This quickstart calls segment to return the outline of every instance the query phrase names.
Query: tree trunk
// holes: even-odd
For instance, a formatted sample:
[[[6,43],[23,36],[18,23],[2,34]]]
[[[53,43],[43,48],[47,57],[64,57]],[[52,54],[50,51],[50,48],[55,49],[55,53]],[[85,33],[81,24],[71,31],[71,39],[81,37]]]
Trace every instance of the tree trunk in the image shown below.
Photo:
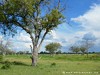
[[[87,59],[88,57],[88,49],[87,51]]]
[[[87,54],[87,59],[88,57],[88,52]]]
[[[32,56],[31,60],[32,58],[32,66],[36,66],[37,65],[38,57],[38,48],[34,47],[33,49]]]
[[[38,52],[42,43],[45,36],[44,36],[39,45],[38,44],[38,38],[37,40],[38,37],[34,39],[31,33],[30,36],[30,37],[32,41],[32,47],[30,44],[32,55],[31,59],[32,61],[32,66],[36,66],[37,65],[38,57]]]
[[[30,32],[30,37],[32,41],[32,47],[30,44],[32,54],[31,58],[32,62],[32,66],[36,66],[37,65],[38,55],[38,49],[40,48],[38,48],[34,39],[31,33]]]

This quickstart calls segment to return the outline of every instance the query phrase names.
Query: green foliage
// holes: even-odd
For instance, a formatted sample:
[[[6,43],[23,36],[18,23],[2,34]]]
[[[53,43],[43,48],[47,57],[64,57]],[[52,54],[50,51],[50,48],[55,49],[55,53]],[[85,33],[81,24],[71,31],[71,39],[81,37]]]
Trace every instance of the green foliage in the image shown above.
[[[61,50],[59,50],[55,53],[57,54],[61,54],[62,53]]]
[[[80,47],[80,51],[84,54],[86,52],[87,48],[85,47]]]
[[[52,64],[51,62],[51,66],[56,66],[56,63],[54,61]]]
[[[3,59],[3,56],[1,54],[0,56],[0,61],[4,60]]]
[[[48,50],[50,54],[54,54],[55,52],[56,51],[61,48],[61,47],[60,43],[51,43],[45,46],[47,52]]]
[[[22,62],[15,61],[11,63],[14,65],[19,65],[28,66],[28,65]]]
[[[5,64],[0,68],[3,69],[10,69],[11,67],[11,63],[9,61],[5,61]]]
[[[71,51],[76,53],[80,52],[84,55],[86,53],[87,49],[85,46],[71,46],[70,49]]]
[[[78,53],[80,51],[80,47],[76,46],[72,46],[71,48],[70,46],[70,50],[73,52]]]
[[[47,14],[46,17],[47,20],[45,26],[46,24],[46,28],[48,25],[48,29],[49,27],[51,31],[52,29],[57,27],[57,26],[63,22],[64,16],[56,9],[54,9],[50,12],[52,13]]]
[[[30,32],[39,31],[40,29],[43,30],[47,30],[49,31],[55,28],[60,24],[65,21],[62,20],[64,20],[64,16],[62,14],[59,10],[59,9],[56,8],[55,10],[54,6],[49,12],[49,13],[44,12],[42,11],[46,10],[40,7],[48,8],[46,7],[48,6],[49,8],[51,3],[50,0],[10,0],[6,1],[3,5],[0,5],[0,23],[2,23],[2,26],[6,26],[3,28],[6,28],[6,30],[3,31],[6,31],[8,29],[9,30],[12,32],[16,32],[17,30],[16,31],[15,27],[19,27],[23,29],[27,32],[27,29],[29,28],[30,30],[28,32]],[[44,13],[44,17],[43,15]],[[49,9],[46,9],[47,10]],[[33,27],[35,28],[32,28]]]

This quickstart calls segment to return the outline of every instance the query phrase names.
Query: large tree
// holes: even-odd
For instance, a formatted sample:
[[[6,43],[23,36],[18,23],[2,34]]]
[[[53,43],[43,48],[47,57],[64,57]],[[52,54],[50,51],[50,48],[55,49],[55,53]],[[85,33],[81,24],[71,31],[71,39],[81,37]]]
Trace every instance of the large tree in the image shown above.
[[[64,16],[62,15],[62,11],[65,10],[61,7],[63,6],[59,4],[62,2],[59,0],[5,0],[5,2],[1,2],[0,5],[0,24],[1,32],[5,34],[8,34],[7,30],[11,31],[9,32],[13,34],[15,33],[21,29],[22,29],[28,33],[29,34],[32,41],[32,65],[35,66],[37,65],[38,54],[38,50],[39,50],[42,43],[44,39],[49,32],[54,29],[59,25],[64,22]]]

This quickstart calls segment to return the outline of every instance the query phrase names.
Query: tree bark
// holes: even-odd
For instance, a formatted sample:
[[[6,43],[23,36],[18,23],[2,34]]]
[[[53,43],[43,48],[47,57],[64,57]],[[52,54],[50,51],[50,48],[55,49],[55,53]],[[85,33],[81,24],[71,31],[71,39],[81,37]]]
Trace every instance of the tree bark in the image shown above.
[[[36,66],[37,65],[38,57],[38,48],[34,47],[33,49],[32,56],[31,60],[32,58],[32,66]]]
[[[32,54],[31,58],[32,62],[32,66],[36,66],[37,65],[38,55],[38,49],[36,44],[34,43],[36,43],[34,38],[33,37],[31,33],[29,33],[30,35],[30,37],[32,41],[32,47],[30,44]]]
[[[87,59],[88,57],[88,50],[87,52]]]

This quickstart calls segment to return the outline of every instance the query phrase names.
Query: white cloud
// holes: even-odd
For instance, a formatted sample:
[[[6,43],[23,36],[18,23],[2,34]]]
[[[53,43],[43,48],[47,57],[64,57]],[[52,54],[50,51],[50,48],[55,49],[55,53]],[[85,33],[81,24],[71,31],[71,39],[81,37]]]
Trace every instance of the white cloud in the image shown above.
[[[2,36],[0,34],[0,39],[2,39]]]
[[[100,35],[97,34],[100,34],[100,5],[94,4],[96,5],[91,6],[90,10],[85,13],[85,14],[75,18],[71,18],[71,20],[75,22],[80,24],[80,26],[84,28],[84,31],[79,31],[84,33],[89,32],[93,32],[95,36],[100,38]],[[78,31],[78,33],[79,33],[79,32]]]
[[[100,32],[100,4],[94,4],[94,5],[90,7],[90,8],[87,12],[82,15],[79,16],[75,18],[71,18],[71,21],[73,21],[79,24],[80,24],[80,26],[84,29],[82,30],[78,31],[74,34],[78,34],[78,36],[82,37],[84,34],[89,33],[93,33],[96,38],[97,38],[96,43],[96,44],[100,44],[100,34],[99,36]]]
[[[50,34],[53,40],[54,39],[59,39],[59,37],[56,32],[57,31],[52,30]]]
[[[100,5],[94,4],[96,5],[91,6],[90,10],[85,13],[85,14],[75,18],[72,18],[71,20],[80,24],[81,24],[82,27],[87,31],[100,31]]]
[[[29,36],[29,35],[24,32],[23,32],[19,34],[20,35],[16,37],[16,40],[20,42],[29,42],[30,44],[31,40]]]

